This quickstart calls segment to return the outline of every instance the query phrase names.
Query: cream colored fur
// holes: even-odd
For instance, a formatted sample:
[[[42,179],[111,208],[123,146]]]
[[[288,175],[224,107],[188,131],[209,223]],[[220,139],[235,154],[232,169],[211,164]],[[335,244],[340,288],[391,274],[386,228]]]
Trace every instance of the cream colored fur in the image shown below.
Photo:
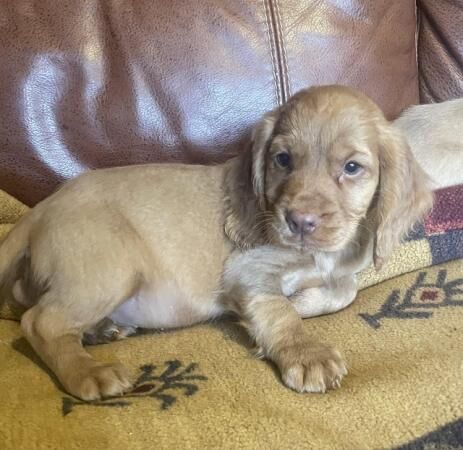
[[[407,109],[393,124],[405,134],[415,158],[432,180],[435,189],[463,184],[463,99],[456,99],[439,103],[413,106]]]

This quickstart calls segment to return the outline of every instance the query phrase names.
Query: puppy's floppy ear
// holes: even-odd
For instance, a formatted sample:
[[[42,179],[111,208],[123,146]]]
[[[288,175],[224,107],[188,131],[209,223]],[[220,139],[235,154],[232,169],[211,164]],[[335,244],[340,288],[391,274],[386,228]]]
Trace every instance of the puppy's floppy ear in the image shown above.
[[[376,220],[377,226],[374,259],[376,269],[380,268],[395,248],[417,222],[421,220],[432,207],[433,197],[429,178],[415,160],[405,138],[399,130],[394,128],[391,124],[386,122],[379,124],[379,151],[380,177],[376,210]]]
[[[265,164],[266,154],[273,132],[279,114],[277,110],[272,112],[265,114],[259,123],[255,127],[252,132],[251,141],[252,174],[252,182],[255,196],[261,209],[265,209]]]
[[[273,133],[274,127],[280,112],[276,110],[264,115],[260,121],[253,130],[250,144],[244,151],[230,166],[225,179],[226,202],[225,221],[225,231],[227,235],[236,245],[246,248],[263,241],[263,229],[259,225],[259,214],[265,210],[265,163],[268,146]]]

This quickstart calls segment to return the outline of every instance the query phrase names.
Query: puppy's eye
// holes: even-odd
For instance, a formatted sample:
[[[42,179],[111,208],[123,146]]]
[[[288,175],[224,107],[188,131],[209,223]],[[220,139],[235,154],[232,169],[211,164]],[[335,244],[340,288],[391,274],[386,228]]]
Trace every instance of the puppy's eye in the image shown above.
[[[352,176],[358,174],[363,168],[360,164],[354,161],[350,161],[345,164],[344,169],[343,169],[345,174],[348,175]]]
[[[290,166],[291,162],[291,156],[286,152],[281,152],[276,155],[275,159],[278,165],[283,168],[287,168]]]

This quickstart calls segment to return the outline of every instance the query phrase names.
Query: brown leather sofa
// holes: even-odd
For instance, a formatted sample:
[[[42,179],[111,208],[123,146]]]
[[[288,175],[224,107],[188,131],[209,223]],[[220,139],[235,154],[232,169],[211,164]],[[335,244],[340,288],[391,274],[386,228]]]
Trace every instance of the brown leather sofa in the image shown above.
[[[444,100],[463,94],[463,51],[462,0],[339,0],[335,1],[267,0],[252,1],[184,0],[111,0],[61,1],[3,0],[0,5],[0,187],[31,206],[49,194],[60,182],[90,168],[161,161],[204,163],[224,160],[240,151],[250,128],[262,113],[275,107],[301,88],[315,84],[342,83],[360,88],[379,102],[390,118],[409,104]]]
[[[297,90],[315,84],[343,83],[359,88],[378,101],[390,119],[412,103],[441,101],[463,95],[463,0],[1,0],[0,5],[0,188],[31,207],[53,191],[62,181],[92,168],[163,161],[206,163],[223,161],[240,152],[260,115],[282,103]],[[90,349],[102,360],[121,359],[132,372],[136,387],[126,395],[87,405],[63,391],[24,340],[18,323],[0,314],[0,449],[68,449],[237,448],[388,449],[461,448],[463,423],[461,359],[463,340],[460,314],[463,259],[414,274],[408,274],[361,292],[353,307],[338,314],[309,320],[310,332],[342,349],[353,366],[341,390],[322,396],[298,395],[283,387],[269,365],[249,356],[244,335],[229,325],[207,325],[154,336],[145,335]],[[428,242],[411,241],[403,252],[415,268],[432,265],[434,260],[422,253]],[[1,226],[10,226],[25,209],[1,198],[14,211]],[[407,317],[406,297],[419,305]],[[380,318],[372,326],[364,318]]]

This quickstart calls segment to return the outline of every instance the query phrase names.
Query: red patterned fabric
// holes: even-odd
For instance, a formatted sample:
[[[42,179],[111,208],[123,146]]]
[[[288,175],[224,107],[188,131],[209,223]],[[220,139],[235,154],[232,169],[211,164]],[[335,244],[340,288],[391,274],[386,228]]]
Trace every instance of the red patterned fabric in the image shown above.
[[[424,222],[426,235],[442,233],[452,230],[463,230],[463,185],[458,185],[436,191],[435,195],[436,195],[434,208]]]

